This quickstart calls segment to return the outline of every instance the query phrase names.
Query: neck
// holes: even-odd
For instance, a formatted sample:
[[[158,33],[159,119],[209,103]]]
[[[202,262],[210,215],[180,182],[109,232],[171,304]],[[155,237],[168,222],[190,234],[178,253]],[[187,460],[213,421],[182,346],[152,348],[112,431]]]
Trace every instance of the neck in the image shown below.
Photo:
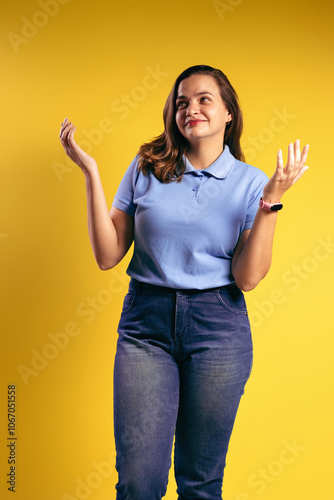
[[[211,165],[220,155],[224,149],[224,145],[216,142],[212,144],[209,144],[205,141],[199,141],[196,143],[191,145],[189,149],[186,151],[186,155],[191,164],[197,169],[205,169]]]

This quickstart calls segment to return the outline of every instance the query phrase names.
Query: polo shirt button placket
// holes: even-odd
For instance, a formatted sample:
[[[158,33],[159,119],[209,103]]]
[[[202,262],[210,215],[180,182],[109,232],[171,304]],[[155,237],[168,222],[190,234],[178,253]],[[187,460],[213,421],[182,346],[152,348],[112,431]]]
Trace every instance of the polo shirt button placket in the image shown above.
[[[202,184],[204,177],[204,175],[200,173],[197,173],[197,176],[200,182],[199,186],[196,186],[191,189],[194,191],[194,197],[197,201],[198,200],[200,188]]]
[[[196,186],[192,188],[192,190],[194,193],[194,199],[197,200],[198,196],[198,191],[199,187],[197,186]]]

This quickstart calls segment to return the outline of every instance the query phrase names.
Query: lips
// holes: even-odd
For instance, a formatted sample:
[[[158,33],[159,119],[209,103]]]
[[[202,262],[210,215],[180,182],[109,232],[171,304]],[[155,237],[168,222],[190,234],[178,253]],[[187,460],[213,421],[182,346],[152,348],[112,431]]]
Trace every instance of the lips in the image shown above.
[[[185,124],[188,125],[192,126],[205,121],[206,120],[190,120]]]

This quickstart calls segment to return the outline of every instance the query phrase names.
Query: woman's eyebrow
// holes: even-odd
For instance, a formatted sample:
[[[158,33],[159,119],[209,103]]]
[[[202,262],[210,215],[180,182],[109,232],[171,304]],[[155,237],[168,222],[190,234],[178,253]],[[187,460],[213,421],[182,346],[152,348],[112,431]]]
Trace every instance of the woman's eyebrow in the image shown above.
[[[214,97],[213,94],[208,91],[200,91],[202,92],[198,92],[198,93],[194,95],[197,96],[205,94],[208,94]],[[182,98],[183,99],[187,97],[183,95],[180,96],[178,96],[176,100],[178,100]]]

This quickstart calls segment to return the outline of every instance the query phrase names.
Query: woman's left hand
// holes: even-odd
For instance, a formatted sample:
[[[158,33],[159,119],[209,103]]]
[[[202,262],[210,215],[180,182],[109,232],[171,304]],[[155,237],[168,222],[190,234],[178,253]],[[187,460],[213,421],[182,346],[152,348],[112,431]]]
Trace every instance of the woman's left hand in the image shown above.
[[[265,202],[272,203],[278,203],[286,191],[301,178],[304,173],[309,167],[305,165],[309,148],[309,145],[304,146],[301,154],[300,149],[300,141],[296,140],[294,144],[292,142],[288,147],[288,157],[286,166],[283,169],[283,157],[281,149],[277,152],[277,167],[273,175],[265,186],[263,192],[263,198]]]

